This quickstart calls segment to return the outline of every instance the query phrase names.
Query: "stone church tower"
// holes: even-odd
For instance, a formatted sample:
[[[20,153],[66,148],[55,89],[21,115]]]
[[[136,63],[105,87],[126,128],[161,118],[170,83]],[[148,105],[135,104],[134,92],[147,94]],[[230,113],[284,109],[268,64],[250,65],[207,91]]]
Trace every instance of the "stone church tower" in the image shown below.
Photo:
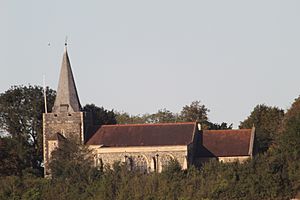
[[[70,61],[68,55],[67,49],[66,47],[63,56],[56,99],[51,113],[44,113],[43,118],[43,129],[44,167],[44,175],[48,177],[50,173],[49,168],[49,161],[51,156],[51,152],[59,145],[59,141],[64,138],[74,138],[80,143],[84,143],[84,114],[81,110],[81,106],[79,100],[75,83],[74,78],[72,73]]]

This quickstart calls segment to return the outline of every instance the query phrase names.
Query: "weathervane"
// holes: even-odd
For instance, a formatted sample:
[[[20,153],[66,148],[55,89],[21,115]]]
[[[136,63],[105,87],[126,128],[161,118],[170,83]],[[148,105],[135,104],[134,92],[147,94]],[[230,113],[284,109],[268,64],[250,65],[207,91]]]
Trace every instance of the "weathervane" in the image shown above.
[[[67,41],[68,37],[66,35],[65,40],[65,47],[67,47]]]

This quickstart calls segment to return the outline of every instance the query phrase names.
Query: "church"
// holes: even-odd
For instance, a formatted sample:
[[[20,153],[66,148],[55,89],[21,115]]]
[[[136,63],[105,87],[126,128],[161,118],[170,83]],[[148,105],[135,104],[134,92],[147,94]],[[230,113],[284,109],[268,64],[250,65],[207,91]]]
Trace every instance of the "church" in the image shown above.
[[[50,176],[49,164],[52,152],[60,143],[61,139],[76,138],[78,142],[88,146],[93,154],[95,166],[111,165],[117,161],[127,163],[130,170],[138,170],[144,172],[161,172],[168,164],[170,160],[176,159],[184,170],[193,165],[197,165],[210,159],[216,159],[222,162],[242,162],[252,157],[255,133],[255,128],[250,129],[228,130],[202,130],[201,125],[197,122],[145,124],[104,125],[98,126],[92,123],[91,114],[82,111],[71,67],[70,60],[65,46],[56,97],[51,113],[43,113],[43,144],[44,172],[45,176]]]

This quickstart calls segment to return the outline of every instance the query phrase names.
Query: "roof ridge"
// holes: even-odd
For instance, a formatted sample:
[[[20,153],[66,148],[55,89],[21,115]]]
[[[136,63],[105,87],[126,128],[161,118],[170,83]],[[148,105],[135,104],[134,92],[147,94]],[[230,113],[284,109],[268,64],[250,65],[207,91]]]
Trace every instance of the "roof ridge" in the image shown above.
[[[213,132],[211,131],[218,132],[223,132],[238,131],[247,131],[245,130],[249,131],[253,129],[247,129],[249,128],[245,129],[224,129],[210,130],[202,130],[205,131]]]
[[[157,126],[172,125],[177,125],[192,124],[196,124],[196,122],[177,122],[171,123],[171,122],[169,123],[152,123],[136,124],[118,124],[106,125],[102,125],[102,127],[106,127],[119,126],[119,127],[126,126]]]

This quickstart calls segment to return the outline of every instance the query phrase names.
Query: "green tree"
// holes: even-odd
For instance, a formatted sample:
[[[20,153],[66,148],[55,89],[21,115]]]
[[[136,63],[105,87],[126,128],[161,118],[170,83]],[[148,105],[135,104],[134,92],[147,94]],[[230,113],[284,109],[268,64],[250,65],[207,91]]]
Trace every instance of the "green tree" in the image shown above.
[[[185,105],[182,110],[180,114],[180,117],[182,121],[191,122],[199,121],[202,125],[203,124],[208,121],[208,115],[209,109],[204,106],[206,105],[202,105],[200,101],[194,101],[189,105]]]
[[[294,193],[299,192],[300,190],[300,161],[299,163],[300,157],[300,97],[294,101],[291,107],[287,112],[284,118],[282,130],[278,137],[276,141],[277,146],[276,147],[274,153],[277,157],[280,156],[285,159],[285,165],[287,165],[289,178],[291,182]]]
[[[18,143],[16,146],[18,149],[17,153],[20,153],[19,156],[25,152],[29,152],[30,158],[27,162],[31,168],[40,169],[42,161],[43,142],[42,141],[42,115],[44,111],[44,105],[43,88],[39,86],[14,86],[5,92],[0,94],[0,129],[4,130],[5,133]],[[46,90],[47,98],[47,107],[50,112],[55,98],[55,91],[51,89],[47,88]],[[24,157],[21,159],[29,159]]]
[[[206,128],[210,130],[225,130],[232,129],[233,124],[228,125],[226,122],[224,122],[220,123],[222,124],[214,123],[208,121],[204,123],[205,127],[203,128]]]
[[[284,116],[284,112],[283,110],[278,108],[279,107],[270,107],[263,104],[259,105],[257,105],[248,117],[244,121],[240,123],[240,128],[251,128],[255,125],[256,131],[255,146],[258,152],[261,153],[267,151],[273,142],[276,137],[281,126],[282,121]]]
[[[149,115],[149,116],[147,120],[148,123],[161,123],[176,122],[177,118],[178,118],[177,115],[166,109],[161,109],[159,110],[157,111],[159,112]]]
[[[116,115],[113,110],[107,110],[102,107],[97,107],[96,105],[92,104],[86,104],[83,109],[83,111],[84,111],[91,114],[92,116],[93,124],[96,125],[100,125],[115,124],[117,123],[116,116]]]
[[[30,154],[31,149],[26,141],[16,141],[18,140],[11,138],[13,137],[5,137],[0,139],[0,176],[21,175],[22,175],[22,171],[26,168],[31,167],[31,162]]]
[[[55,149],[52,153],[51,161],[49,165],[51,172],[51,176],[55,179],[60,179],[66,181],[70,181],[70,183],[77,183],[81,185],[87,186],[91,182],[97,171],[93,164],[94,162],[93,155],[87,146],[78,144],[75,141],[77,140],[74,138],[69,138],[67,139],[62,139],[59,141],[59,145],[57,149]]]
[[[148,114],[140,115],[130,115],[129,113],[125,112],[117,112],[116,114],[116,118],[117,124],[139,124],[146,123],[148,118],[149,118],[149,116]]]

